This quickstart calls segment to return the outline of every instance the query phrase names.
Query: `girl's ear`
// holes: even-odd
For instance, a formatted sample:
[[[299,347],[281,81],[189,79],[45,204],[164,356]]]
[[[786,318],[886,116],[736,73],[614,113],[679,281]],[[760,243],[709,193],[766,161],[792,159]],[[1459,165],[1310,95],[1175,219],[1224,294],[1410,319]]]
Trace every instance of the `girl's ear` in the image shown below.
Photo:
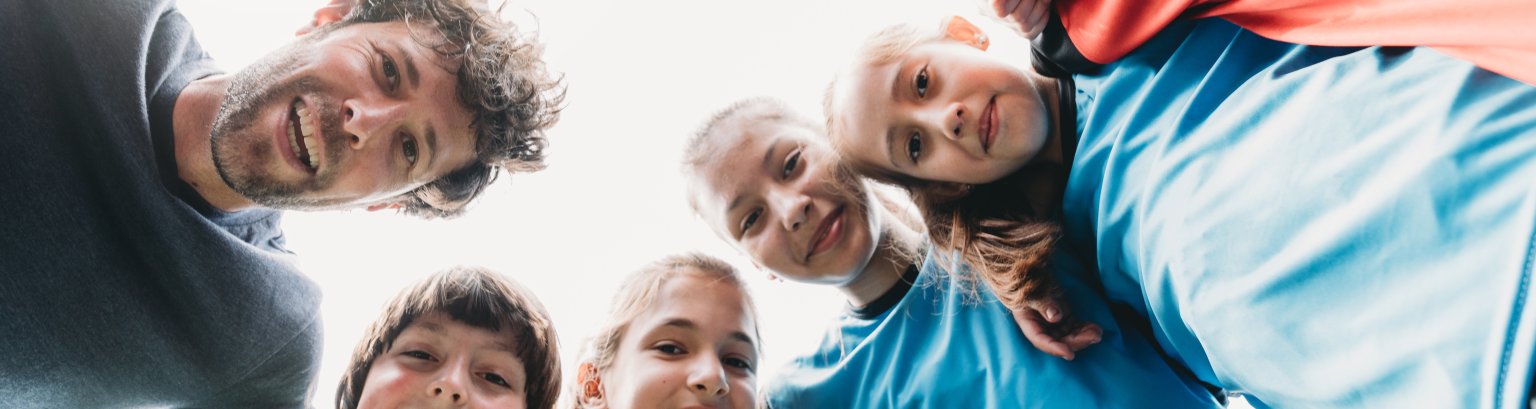
[[[576,398],[580,408],[595,409],[606,409],[607,407],[601,379],[596,367],[590,362],[584,362],[579,366],[577,374],[578,394]]]
[[[983,51],[987,50],[989,43],[989,39],[983,31],[963,17],[957,15],[951,17],[944,25],[945,37],[948,39],[962,42]]]

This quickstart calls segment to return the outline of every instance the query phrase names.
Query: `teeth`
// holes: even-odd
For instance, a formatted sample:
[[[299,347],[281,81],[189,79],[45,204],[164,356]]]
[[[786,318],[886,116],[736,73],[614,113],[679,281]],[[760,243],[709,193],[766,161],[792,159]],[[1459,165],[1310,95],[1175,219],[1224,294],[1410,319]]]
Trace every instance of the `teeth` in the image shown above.
[[[310,132],[306,132],[306,137],[303,139],[306,146],[311,148],[307,157],[309,166],[313,169],[318,167],[317,161],[318,153],[313,149],[316,145],[317,147],[315,138],[311,136],[307,136]]]
[[[314,150],[317,146],[314,134],[316,127],[314,115],[308,110],[307,105],[302,100],[294,101],[293,108],[298,117],[298,123],[300,130],[300,135],[290,135],[290,143],[291,147],[295,153],[301,152],[300,138],[302,138],[302,146],[307,149],[307,154],[303,159],[312,170],[317,169],[318,165],[318,158],[319,154]]]

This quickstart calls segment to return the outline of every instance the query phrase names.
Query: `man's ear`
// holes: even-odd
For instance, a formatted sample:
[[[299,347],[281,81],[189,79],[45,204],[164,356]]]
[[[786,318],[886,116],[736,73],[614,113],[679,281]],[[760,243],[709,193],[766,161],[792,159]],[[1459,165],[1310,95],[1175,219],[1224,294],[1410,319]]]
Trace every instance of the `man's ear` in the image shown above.
[[[948,39],[962,42],[983,51],[987,50],[989,44],[989,40],[986,34],[978,27],[961,16],[956,15],[951,17],[944,25],[945,37]]]
[[[297,30],[296,35],[302,36],[311,32],[320,27],[339,21],[347,15],[357,4],[358,0],[330,0],[329,3],[316,10],[313,16],[313,20]]]
[[[584,362],[578,367],[577,378],[577,394],[576,399],[579,407],[586,409],[607,409],[605,395],[599,373],[594,365],[590,362]]]
[[[375,203],[377,204],[367,205],[366,210],[370,212],[374,212],[387,209],[400,209],[401,205],[397,203]]]

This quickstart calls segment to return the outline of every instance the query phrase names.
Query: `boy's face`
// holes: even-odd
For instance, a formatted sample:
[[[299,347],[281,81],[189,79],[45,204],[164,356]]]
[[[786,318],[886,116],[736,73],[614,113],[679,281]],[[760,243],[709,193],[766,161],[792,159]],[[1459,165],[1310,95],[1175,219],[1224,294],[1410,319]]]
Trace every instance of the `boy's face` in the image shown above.
[[[874,253],[879,237],[868,209],[869,195],[856,178],[835,165],[835,156],[817,132],[804,127],[774,122],[743,123],[719,137],[714,145],[727,147],[697,170],[694,200],[699,214],[720,235],[747,253],[762,266],[787,279],[803,282],[833,285],[847,284],[857,278]]]
[[[1048,139],[1049,124],[1045,105],[1036,82],[1018,66],[983,51],[981,46],[951,39],[922,43],[890,63],[881,65],[857,64],[838,82],[833,101],[834,133],[845,156],[860,165],[930,181],[981,184],[994,181],[1014,172],[1033,159]]]
[[[653,304],[633,321],[622,336],[620,348],[612,366],[601,374],[604,400],[607,408],[620,409],[670,408],[694,408],[698,407],[750,409],[754,407],[757,364],[758,360],[753,317],[747,311],[742,293],[733,285],[690,272],[667,279]]]
[[[471,113],[458,99],[456,75],[444,69],[441,57],[418,42],[416,36],[434,36],[424,32],[413,33],[403,22],[355,24],[298,40],[234,75],[216,119],[212,136],[214,162],[220,175],[236,192],[265,207],[295,209],[343,208],[376,203],[399,195],[468,165],[475,158]]]
[[[402,331],[385,352],[372,363],[358,403],[358,409],[387,408],[424,408],[447,407],[519,409],[526,407],[526,374],[523,363],[515,354],[511,336],[505,328],[498,332],[471,326],[452,319],[445,313],[435,312],[418,318]]]

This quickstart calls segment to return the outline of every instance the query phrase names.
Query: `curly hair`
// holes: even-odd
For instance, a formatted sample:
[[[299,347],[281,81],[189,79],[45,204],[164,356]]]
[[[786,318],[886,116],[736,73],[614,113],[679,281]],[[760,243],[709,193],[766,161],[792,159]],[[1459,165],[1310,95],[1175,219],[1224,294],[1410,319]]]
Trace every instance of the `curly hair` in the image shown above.
[[[337,388],[336,407],[340,409],[352,409],[358,406],[372,365],[415,320],[430,313],[443,312],[453,319],[477,328],[498,331],[505,327],[511,335],[516,356],[524,365],[527,376],[524,386],[527,408],[553,408],[558,396],[561,378],[557,335],[551,318],[532,291],[490,270],[474,267],[455,267],[435,274],[404,290],[390,301],[380,317],[373,322],[356,348]]]
[[[332,29],[358,23],[401,21],[413,25],[420,22],[439,36],[434,39],[416,37],[417,42],[432,50],[445,61],[457,63],[456,78],[459,101],[473,112],[471,126],[474,130],[477,161],[392,200],[404,213],[425,218],[443,218],[457,216],[496,179],[500,171],[529,172],[543,169],[546,143],[544,131],[556,123],[564,102],[565,90],[560,78],[550,73],[542,60],[542,46],[533,38],[525,38],[514,25],[499,18],[500,11],[470,4],[473,0],[362,0],[345,18],[328,28]]]

